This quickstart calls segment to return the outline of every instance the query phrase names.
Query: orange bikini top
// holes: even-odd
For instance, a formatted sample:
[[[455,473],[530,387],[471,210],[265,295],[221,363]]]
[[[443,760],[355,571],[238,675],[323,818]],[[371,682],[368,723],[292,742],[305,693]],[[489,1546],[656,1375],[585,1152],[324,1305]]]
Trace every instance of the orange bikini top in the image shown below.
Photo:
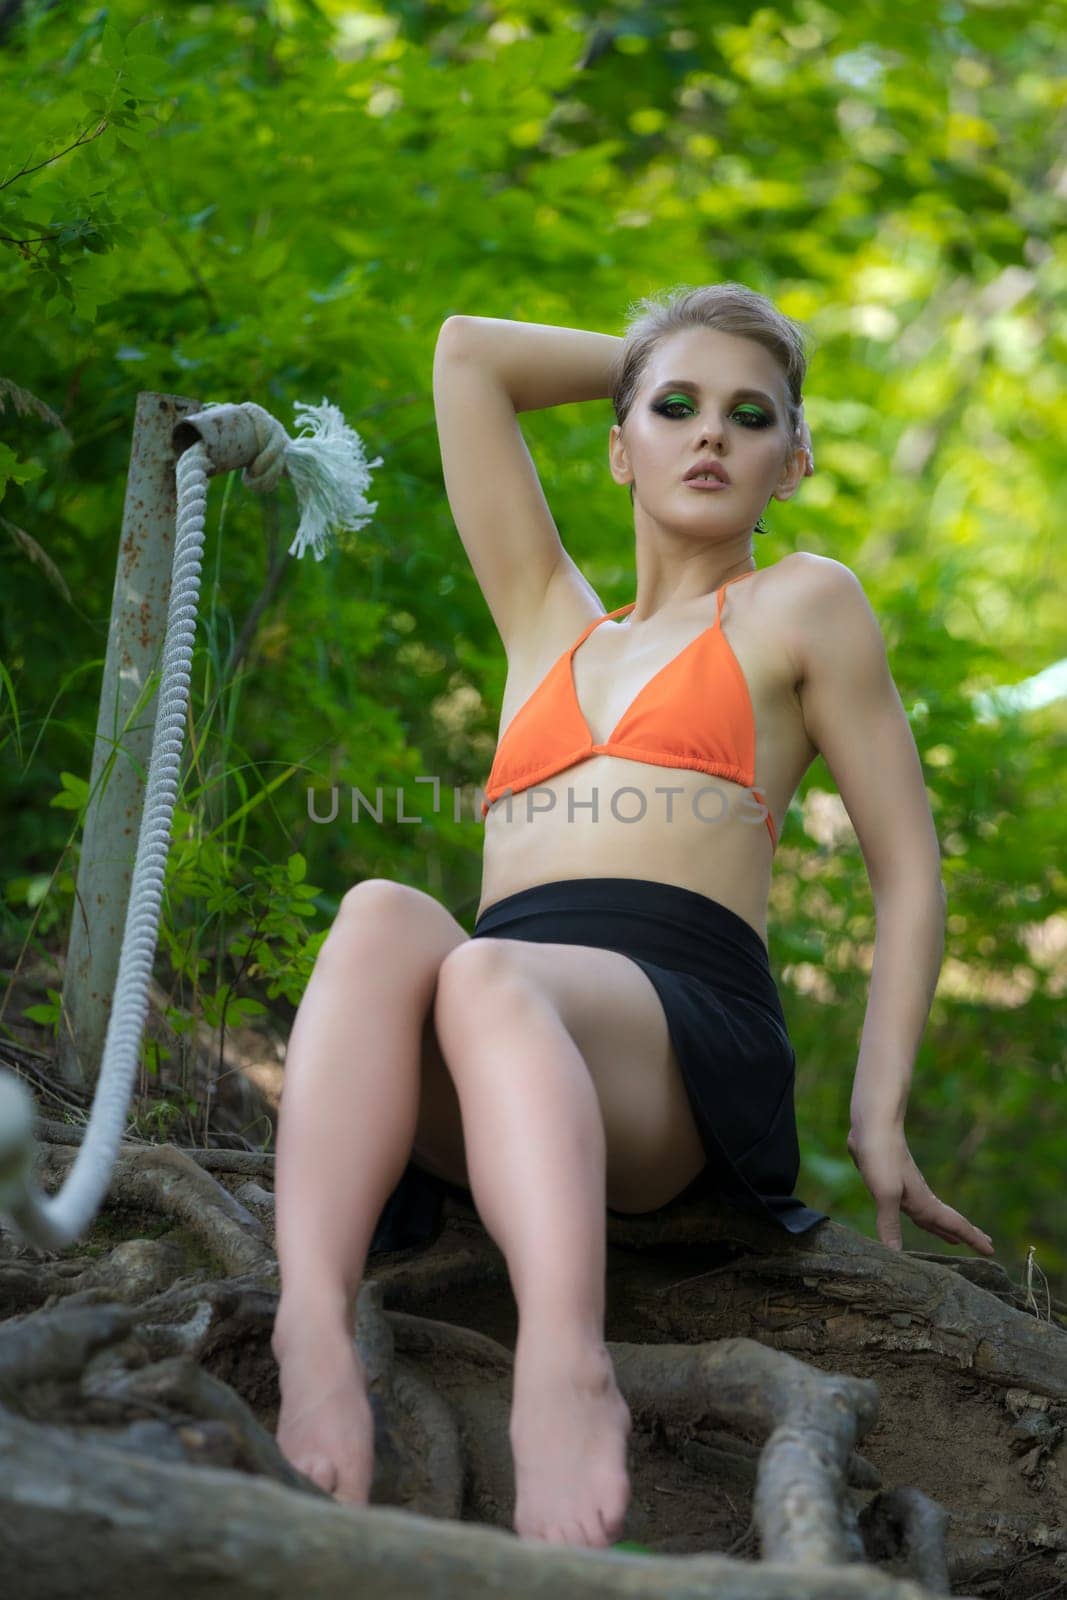
[[[645,684],[603,744],[595,744],[576,698],[571,661],[576,650],[599,623],[633,609],[636,600],[592,620],[512,718],[496,750],[480,812],[484,820],[491,804],[508,791],[519,792],[599,753],[660,766],[691,769],[717,775],[750,789],[763,807],[768,805],[762,791],[755,787],[755,722],[749,691],[739,663],[719,625],[725,587],[755,574],[748,572],[729,580],[718,588],[716,618]],[[777,843],[774,822],[768,806],[765,818],[774,850]]]

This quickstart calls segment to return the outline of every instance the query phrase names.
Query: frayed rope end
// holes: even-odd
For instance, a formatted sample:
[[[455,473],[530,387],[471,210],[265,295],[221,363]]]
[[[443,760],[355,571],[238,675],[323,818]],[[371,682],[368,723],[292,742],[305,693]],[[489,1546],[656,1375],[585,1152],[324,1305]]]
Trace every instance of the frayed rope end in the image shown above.
[[[294,487],[302,517],[288,554],[300,557],[311,547],[318,561],[325,557],[331,530],[358,531],[369,522],[378,502],[368,502],[364,494],[370,483],[370,469],[383,463],[381,455],[367,463],[362,438],[345,422],[342,411],[324,398],[318,407],[295,401],[294,412],[304,414],[300,433],[285,446],[285,466]]]

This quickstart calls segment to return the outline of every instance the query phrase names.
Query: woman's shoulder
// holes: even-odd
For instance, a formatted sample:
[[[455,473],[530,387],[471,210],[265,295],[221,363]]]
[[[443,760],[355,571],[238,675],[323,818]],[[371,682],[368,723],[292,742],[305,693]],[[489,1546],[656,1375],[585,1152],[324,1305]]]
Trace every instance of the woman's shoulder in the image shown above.
[[[783,651],[792,683],[803,679],[813,653],[827,644],[841,628],[847,630],[858,609],[873,619],[873,613],[859,580],[848,566],[834,558],[807,551],[793,551],[765,570],[766,581],[759,620],[760,629],[774,637]]]
[[[772,605],[781,610],[782,616],[800,620],[811,617],[816,611],[822,619],[832,617],[835,607],[851,598],[866,598],[860,580],[846,564],[834,558],[807,551],[793,551],[763,571],[767,580],[763,587]]]
[[[779,615],[784,626],[790,619],[801,618],[817,605],[823,611],[848,587],[859,588],[859,581],[847,566],[833,558],[806,551],[792,551],[768,566],[754,570],[755,582],[727,589],[733,605],[748,590],[760,592],[759,608],[769,604]],[[582,630],[605,615],[605,608],[594,588],[569,555],[559,563],[540,606],[528,608],[523,635],[511,641],[508,651],[509,660],[557,654],[576,639]]]
[[[800,550],[791,552],[765,570],[768,573],[779,572],[790,577],[791,586],[801,583],[831,590],[834,585],[855,585],[860,581],[848,566],[834,558],[812,552]]]

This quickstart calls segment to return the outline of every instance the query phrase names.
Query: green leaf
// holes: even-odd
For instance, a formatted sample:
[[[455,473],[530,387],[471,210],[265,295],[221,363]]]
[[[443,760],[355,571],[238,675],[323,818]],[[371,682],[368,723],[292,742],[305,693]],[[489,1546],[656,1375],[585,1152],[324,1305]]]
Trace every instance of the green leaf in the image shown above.
[[[244,1018],[257,1015],[263,1015],[267,1013],[267,1007],[260,1002],[248,997],[241,997],[231,1002],[227,1009],[227,1015],[229,1019]]]
[[[49,805],[61,809],[80,810],[85,807],[88,801],[90,790],[89,782],[77,775],[66,771],[60,771],[61,791],[50,800]]]
[[[21,461],[8,446],[0,442],[0,499],[2,499],[8,482],[24,483],[33,481],[43,476],[45,469],[43,465],[34,461]]]
[[[46,1004],[42,1003],[23,1008],[21,1014],[29,1020],[45,1024],[50,1024],[56,1021],[59,1015],[60,1009],[58,1003]]]
[[[109,19],[105,26],[101,38],[101,50],[105,59],[116,68],[121,66],[125,53],[125,44],[121,33],[113,20]]]

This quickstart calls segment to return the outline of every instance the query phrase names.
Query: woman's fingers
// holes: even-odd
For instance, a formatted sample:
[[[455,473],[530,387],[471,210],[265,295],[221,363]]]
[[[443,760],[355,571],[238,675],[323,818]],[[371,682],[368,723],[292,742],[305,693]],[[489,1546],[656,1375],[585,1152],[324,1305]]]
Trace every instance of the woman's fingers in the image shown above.
[[[882,1128],[875,1136],[850,1133],[847,1147],[876,1203],[878,1235],[882,1243],[895,1250],[901,1249],[900,1215],[907,1215],[918,1227],[951,1243],[963,1244],[986,1256],[996,1254],[992,1239],[955,1209],[943,1202],[933,1193],[908,1150],[902,1127]]]
[[[991,1238],[956,1210],[938,1199],[927,1187],[925,1193],[914,1203],[906,1190],[900,1207],[918,1226],[951,1242],[967,1245],[984,1255],[994,1255],[995,1247]]]

